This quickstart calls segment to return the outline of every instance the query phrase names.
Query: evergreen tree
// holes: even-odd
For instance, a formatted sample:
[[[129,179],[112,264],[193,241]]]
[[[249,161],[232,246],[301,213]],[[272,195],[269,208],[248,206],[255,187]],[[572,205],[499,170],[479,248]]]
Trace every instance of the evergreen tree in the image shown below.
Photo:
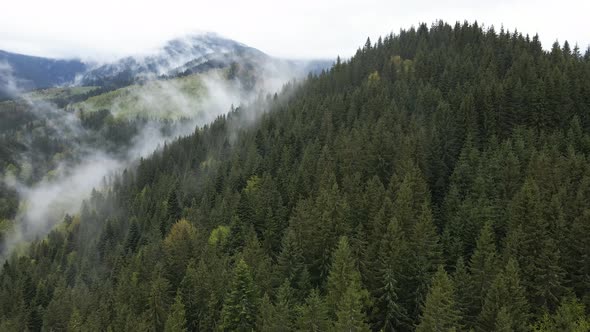
[[[470,277],[471,283],[468,288],[473,299],[477,299],[476,302],[470,304],[469,316],[474,316],[480,312],[487,293],[496,273],[498,261],[496,254],[495,242],[494,235],[491,223],[486,223],[482,230],[477,243],[476,248],[470,260]]]
[[[333,255],[332,264],[328,278],[327,289],[328,289],[327,300],[330,310],[336,319],[334,324],[335,330],[365,331],[369,329],[364,312],[365,304],[368,298],[368,292],[362,286],[359,272],[349,247],[348,240],[346,237],[341,237],[337,247]]]
[[[460,257],[455,266],[455,270],[452,276],[453,283],[455,287],[456,301],[458,309],[462,318],[460,324],[466,328],[471,328],[475,323],[476,317],[479,311],[476,312],[473,308],[476,299],[472,290],[472,280],[467,268],[462,257]]]
[[[275,307],[276,313],[276,317],[275,321],[280,325],[283,330],[292,330],[293,323],[295,314],[293,304],[294,291],[287,280],[281,285],[278,291],[276,303]]]
[[[551,235],[548,223],[542,213],[541,200],[538,186],[530,178],[523,186],[512,202],[511,221],[511,229],[514,233],[515,248],[514,257],[517,257],[524,276],[523,280],[530,301],[536,309],[544,308],[553,309],[564,291],[563,282],[563,272],[559,264],[559,252]]]
[[[432,215],[428,206],[424,204],[420,218],[413,228],[409,240],[410,259],[410,264],[408,273],[409,277],[409,292],[406,296],[406,300],[409,305],[408,310],[410,317],[414,319],[418,318],[420,307],[425,298],[438,265],[442,262],[439,240],[435,225],[432,220]]]
[[[429,331],[444,331],[461,330],[460,322],[461,318],[455,300],[454,287],[451,280],[442,266],[439,266],[433,280],[431,288],[426,298],[424,305],[422,314],[420,318],[420,322],[416,328],[416,332]]]
[[[186,270],[185,275],[180,284],[179,288],[179,292],[185,312],[186,326],[188,331],[195,331],[199,330],[199,313],[203,311],[203,303],[205,294],[199,294],[198,285],[203,282],[203,280],[199,280],[197,274],[194,262],[190,262]]]
[[[257,98],[175,140],[122,173],[111,177],[82,204],[79,215],[69,217],[10,254],[2,250],[12,246],[12,232],[17,230],[18,193],[0,184],[0,331],[122,330],[161,331],[179,317],[178,295],[185,310],[186,330],[390,330],[436,329],[433,324],[442,324],[444,329],[488,331],[587,331],[587,309],[590,304],[590,210],[590,112],[590,50],[584,57],[565,43],[544,52],[539,37],[464,22],[450,25],[438,20],[431,26],[424,24],[368,43],[353,57],[286,87],[283,92]],[[188,119],[171,120],[114,118],[108,110],[63,113],[80,119],[85,134],[60,137],[60,112],[38,112],[36,100],[0,102],[0,173],[31,186],[53,175],[56,164],[75,165],[87,144],[123,155],[146,124],[160,126],[165,136]],[[259,79],[256,65],[232,65],[229,73],[251,90]],[[50,101],[64,106],[107,91],[100,87],[87,94]],[[446,282],[436,270],[443,261],[453,280]],[[24,152],[32,158],[16,158]]]
[[[233,277],[228,294],[227,294],[223,305],[223,309],[221,314],[222,318],[222,329],[228,331],[251,331],[255,326],[255,322],[257,314],[257,302],[256,292],[250,270],[248,266],[242,258],[236,264]]]
[[[341,302],[338,304],[336,314],[336,320],[334,324],[334,329],[337,331],[352,331],[356,332],[365,331],[370,331],[369,325],[366,323],[367,319],[363,311],[364,294],[360,290],[353,287],[348,287],[340,300]]]
[[[529,310],[524,287],[521,285],[518,266],[514,259],[509,259],[507,265],[501,272],[497,274],[486,297],[482,310],[478,318],[478,322],[477,326],[479,331],[490,331],[494,329],[499,320],[504,326],[509,323],[514,324],[510,327],[512,331],[526,331],[528,328]],[[502,310],[502,317],[498,317]]]
[[[306,299],[304,304],[299,309],[298,317],[295,325],[297,331],[310,331],[314,332],[327,331],[331,328],[331,322],[329,318],[327,305],[326,305],[324,300],[315,288]]]
[[[281,280],[285,278],[289,281],[290,286],[297,291],[297,297],[302,301],[305,297],[305,291],[310,288],[309,274],[308,274],[302,250],[293,230],[287,230],[283,240],[283,247],[281,252],[277,259],[276,279]]]
[[[275,323],[275,313],[274,307],[267,293],[265,293],[261,300],[260,305],[258,312],[258,316],[256,322],[256,331],[263,331],[267,332],[272,331],[279,331],[280,327]]]
[[[575,298],[571,298],[563,301],[557,310],[553,315],[545,314],[541,320],[535,324],[533,330],[538,332],[553,331],[565,331],[578,332],[590,330],[590,320],[586,314],[584,305]]]
[[[170,302],[170,298],[169,293],[170,289],[170,285],[168,281],[158,273],[151,284],[148,302],[148,309],[147,313],[151,328],[156,331],[162,331],[166,320]]]
[[[405,326],[408,322],[407,313],[400,297],[400,287],[407,278],[402,272],[406,267],[408,263],[406,260],[408,254],[407,247],[400,223],[394,218],[389,224],[385,233],[381,241],[380,249],[378,255],[379,265],[378,267],[379,285],[374,295],[375,300],[374,305],[374,316],[375,324],[379,328],[388,331],[396,330]]]
[[[163,244],[166,261],[166,265],[169,278],[173,285],[178,285],[184,276],[186,267],[190,259],[194,257],[196,242],[196,229],[186,219],[182,219],[173,224],[165,238]]]
[[[186,326],[185,309],[181,299],[180,293],[176,295],[174,303],[170,309],[170,313],[167,318],[164,331],[167,332],[177,332],[186,331]]]

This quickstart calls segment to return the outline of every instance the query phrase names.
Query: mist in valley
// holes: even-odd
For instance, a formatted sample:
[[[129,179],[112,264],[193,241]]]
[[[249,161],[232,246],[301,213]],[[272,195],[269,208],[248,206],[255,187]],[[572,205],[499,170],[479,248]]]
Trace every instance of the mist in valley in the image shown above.
[[[10,75],[2,75],[2,84],[10,89],[13,98],[26,105],[29,112],[58,136],[67,140],[69,155],[39,181],[25,181],[12,171],[6,169],[2,177],[3,184],[17,191],[20,202],[13,226],[4,236],[1,252],[5,259],[14,249],[48,232],[67,215],[77,214],[83,201],[88,198],[93,189],[105,191],[109,178],[132,166],[140,159],[155,153],[168,142],[191,133],[197,128],[209,123],[219,116],[225,114],[235,106],[256,103],[258,108],[263,108],[264,96],[278,92],[285,83],[304,75],[304,70],[295,70],[293,66],[276,62],[260,63],[258,78],[254,85],[245,86],[240,79],[228,79],[223,70],[212,70],[198,76],[202,90],[198,97],[174,80],[152,78],[144,84],[156,86],[158,92],[154,96],[153,89],[133,89],[127,99],[135,100],[145,119],[124,119],[124,108],[117,96],[108,108],[113,121],[125,121],[134,120],[139,127],[127,145],[114,147],[92,138],[93,133],[83,125],[80,112],[70,107],[59,108],[53,103],[33,98],[19,88],[20,82]],[[32,165],[30,151],[26,150],[17,156],[19,165]],[[244,116],[244,125],[252,123],[263,109]],[[4,64],[0,69],[10,74],[10,67]]]

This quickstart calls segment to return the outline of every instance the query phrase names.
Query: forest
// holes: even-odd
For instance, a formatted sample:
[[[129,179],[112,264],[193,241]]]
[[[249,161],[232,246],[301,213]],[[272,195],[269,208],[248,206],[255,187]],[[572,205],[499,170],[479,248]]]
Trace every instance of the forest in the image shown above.
[[[441,21],[429,25],[424,24],[365,43],[350,60],[338,59],[330,69],[284,86],[281,92],[239,107],[169,144],[112,179],[105,190],[95,190],[77,214],[69,215],[46,236],[35,239],[24,252],[15,252],[3,262],[0,272],[0,331],[566,331],[590,331],[590,51],[558,41],[545,50],[537,37],[466,22],[451,25]],[[117,129],[107,110],[84,119],[114,148],[127,140],[107,133]]]

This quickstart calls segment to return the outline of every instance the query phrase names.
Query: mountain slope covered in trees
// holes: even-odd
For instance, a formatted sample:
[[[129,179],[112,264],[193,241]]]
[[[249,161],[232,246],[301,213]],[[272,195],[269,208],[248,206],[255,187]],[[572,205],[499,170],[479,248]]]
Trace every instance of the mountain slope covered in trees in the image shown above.
[[[45,238],[34,242],[26,253],[11,255],[0,271],[0,330],[137,331],[223,330],[228,331],[369,331],[585,331],[589,329],[590,285],[590,53],[556,43],[548,53],[536,38],[466,23],[452,26],[439,21],[430,28],[423,25],[365,44],[350,61],[338,61],[330,70],[285,87],[282,93],[237,109],[164,148],[113,180],[109,190],[94,193],[79,214],[68,218]]]

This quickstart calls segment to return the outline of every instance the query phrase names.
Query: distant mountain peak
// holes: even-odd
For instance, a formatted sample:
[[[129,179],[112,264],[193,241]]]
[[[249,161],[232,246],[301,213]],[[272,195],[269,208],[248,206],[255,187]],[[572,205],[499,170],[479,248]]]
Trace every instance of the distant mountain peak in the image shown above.
[[[227,60],[249,51],[256,56],[267,57],[264,53],[246,45],[211,32],[192,34],[170,40],[154,51],[144,54],[126,57],[111,63],[101,65],[87,72],[81,79],[82,84],[102,85],[106,82],[127,82],[140,78],[153,76],[172,75],[215,59],[219,62],[223,57]]]

